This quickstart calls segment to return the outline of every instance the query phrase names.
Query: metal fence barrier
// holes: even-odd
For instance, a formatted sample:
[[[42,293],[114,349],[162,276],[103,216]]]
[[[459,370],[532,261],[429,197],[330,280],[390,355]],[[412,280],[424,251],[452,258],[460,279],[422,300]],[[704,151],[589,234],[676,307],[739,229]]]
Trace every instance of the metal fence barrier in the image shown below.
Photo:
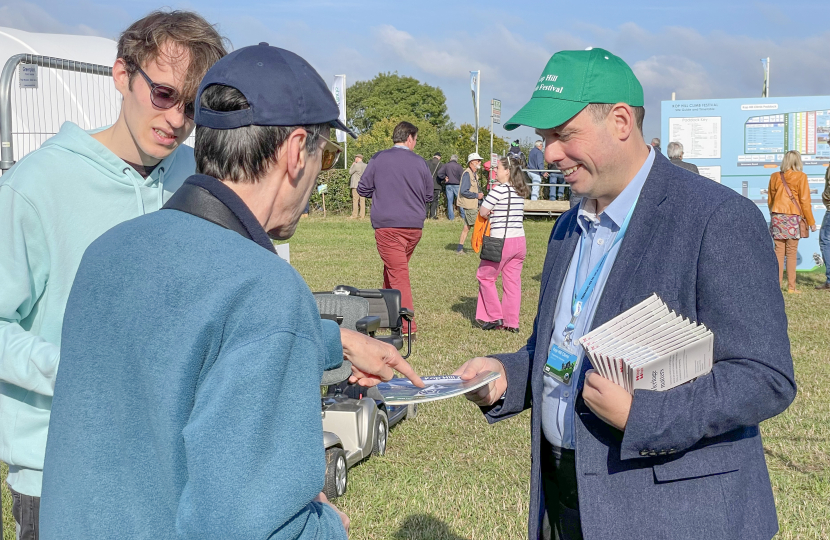
[[[102,128],[113,124],[119,116],[122,98],[112,82],[112,67],[70,60],[30,54],[18,54],[8,59],[0,75],[0,173],[9,169],[19,159],[38,148],[47,139],[57,133],[64,122],[71,121],[86,130]],[[185,143],[193,146],[194,137],[192,133]]]
[[[6,63],[0,77],[0,169],[7,170],[20,158],[39,147],[46,139],[57,133],[63,121],[71,121],[88,130],[111,125],[117,119],[121,104],[121,96],[112,84],[112,67],[44,56],[28,54],[20,54],[11,57]]]

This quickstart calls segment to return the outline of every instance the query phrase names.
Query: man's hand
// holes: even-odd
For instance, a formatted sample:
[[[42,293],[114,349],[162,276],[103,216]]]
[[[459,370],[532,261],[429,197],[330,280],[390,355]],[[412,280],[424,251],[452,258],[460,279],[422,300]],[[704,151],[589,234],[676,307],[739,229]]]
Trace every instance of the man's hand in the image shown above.
[[[346,514],[340,511],[337,507],[330,503],[325,494],[322,491],[313,501],[323,503],[328,505],[337,513],[341,520],[348,536],[350,525],[350,520]]]
[[[484,197],[483,193],[478,193],[477,197],[479,200],[483,198]]]
[[[411,366],[402,357],[394,346],[355,331],[341,328],[341,341],[345,359],[352,363],[352,374],[349,378],[349,382],[369,387],[374,386],[381,382],[390,380],[394,375],[393,368],[409,379],[418,387],[425,387],[424,383]]]
[[[598,374],[594,369],[587,371],[582,395],[586,404],[592,412],[609,425],[624,431],[627,423],[633,398],[624,388]]]
[[[467,399],[480,406],[490,406],[497,402],[507,390],[507,379],[505,370],[501,362],[496,359],[488,357],[477,357],[466,362],[455,371],[452,375],[459,375],[462,380],[470,380],[482,372],[491,371],[499,373],[501,377],[490,383],[466,394]]]

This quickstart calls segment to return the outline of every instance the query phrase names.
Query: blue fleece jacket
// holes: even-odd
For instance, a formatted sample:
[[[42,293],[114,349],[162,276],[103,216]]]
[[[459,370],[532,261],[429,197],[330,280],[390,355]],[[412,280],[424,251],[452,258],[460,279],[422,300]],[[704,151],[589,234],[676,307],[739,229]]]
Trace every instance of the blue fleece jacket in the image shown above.
[[[77,125],[69,122],[63,124],[59,133],[22,159],[0,178],[0,460],[9,464],[9,483],[17,492],[40,497],[43,464],[54,384],[60,356],[61,334],[65,305],[82,255],[91,242],[116,224],[159,209],[195,168],[192,148],[182,146],[162,161],[146,179]]]
[[[311,501],[323,489],[325,470],[319,387],[323,369],[343,361],[336,323],[321,320],[312,294],[297,272],[273,253],[237,233],[181,211],[165,209],[118,225],[93,243],[85,253],[67,304],[63,333],[61,367],[57,378],[44,472],[40,522],[44,539],[106,538],[273,539],[346,539],[344,528],[332,507]]]

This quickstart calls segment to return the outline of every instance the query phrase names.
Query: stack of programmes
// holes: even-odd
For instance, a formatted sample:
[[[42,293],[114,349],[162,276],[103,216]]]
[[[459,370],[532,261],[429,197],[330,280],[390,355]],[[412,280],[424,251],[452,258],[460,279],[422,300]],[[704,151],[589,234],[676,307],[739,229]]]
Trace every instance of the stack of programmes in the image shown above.
[[[711,371],[713,362],[713,350],[714,336],[704,325],[695,323],[676,314],[655,294],[585,335],[579,340],[595,369],[604,377],[623,387],[632,394],[638,389],[664,391],[690,381]]]

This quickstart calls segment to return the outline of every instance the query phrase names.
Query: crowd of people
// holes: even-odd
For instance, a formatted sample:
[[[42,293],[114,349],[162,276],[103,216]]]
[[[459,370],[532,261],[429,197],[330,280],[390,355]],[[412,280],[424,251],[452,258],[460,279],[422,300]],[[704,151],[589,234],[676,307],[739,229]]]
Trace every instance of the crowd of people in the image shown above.
[[[8,463],[17,538],[185,537],[190,538],[346,538],[350,520],[321,494],[325,468],[319,394],[321,371],[351,361],[353,382],[370,387],[398,371],[420,386],[419,376],[393,347],[321,319],[302,277],[277,256],[271,240],[291,238],[320,172],[335,165],[342,149],[328,138],[332,127],[352,135],[323,79],[301,56],[264,43],[227,53],[222,36],[195,12],[154,12],[131,25],[120,37],[112,77],[124,100],[115,125],[89,133],[70,123],[1,178],[0,202],[0,459]],[[754,203],[685,166],[682,144],[668,144],[669,160],[643,138],[644,90],[627,63],[603,48],[553,54],[528,102],[504,127],[530,126],[541,138],[525,161],[517,144],[495,164],[495,183],[485,192],[480,183],[481,155],[425,160],[414,152],[419,129],[406,121],[394,127],[391,147],[349,167],[354,219],[365,216],[367,197],[385,288],[400,289],[403,306],[414,310],[408,264],[443,191],[451,221],[458,203],[462,221],[457,253],[475,227],[489,227],[476,276],[480,285],[475,318],[482,329],[519,332],[522,269],[527,250],[523,224],[525,199],[536,199],[550,163],[582,202],[556,220],[547,247],[540,297],[529,339],[519,351],[472,358],[455,371],[463,380],[494,371],[502,376],[468,395],[491,424],[532,408],[529,538],[769,539],[777,532],[777,518],[757,424],[787,409],[796,392],[781,285],[785,256],[791,293],[795,291],[795,249],[803,222],[816,231],[800,156],[790,151],[769,184],[770,228]],[[655,293],[675,311],[707,326],[717,336],[712,372],[668,391],[627,391],[593,371],[578,338]],[[821,235],[825,261],[830,244],[830,222],[826,213]],[[571,370],[562,378],[546,367],[564,359]],[[181,144],[196,129],[194,150]],[[504,295],[499,299],[496,282],[501,275]],[[415,319],[403,331],[415,337]],[[830,172],[824,202],[830,205]]]

